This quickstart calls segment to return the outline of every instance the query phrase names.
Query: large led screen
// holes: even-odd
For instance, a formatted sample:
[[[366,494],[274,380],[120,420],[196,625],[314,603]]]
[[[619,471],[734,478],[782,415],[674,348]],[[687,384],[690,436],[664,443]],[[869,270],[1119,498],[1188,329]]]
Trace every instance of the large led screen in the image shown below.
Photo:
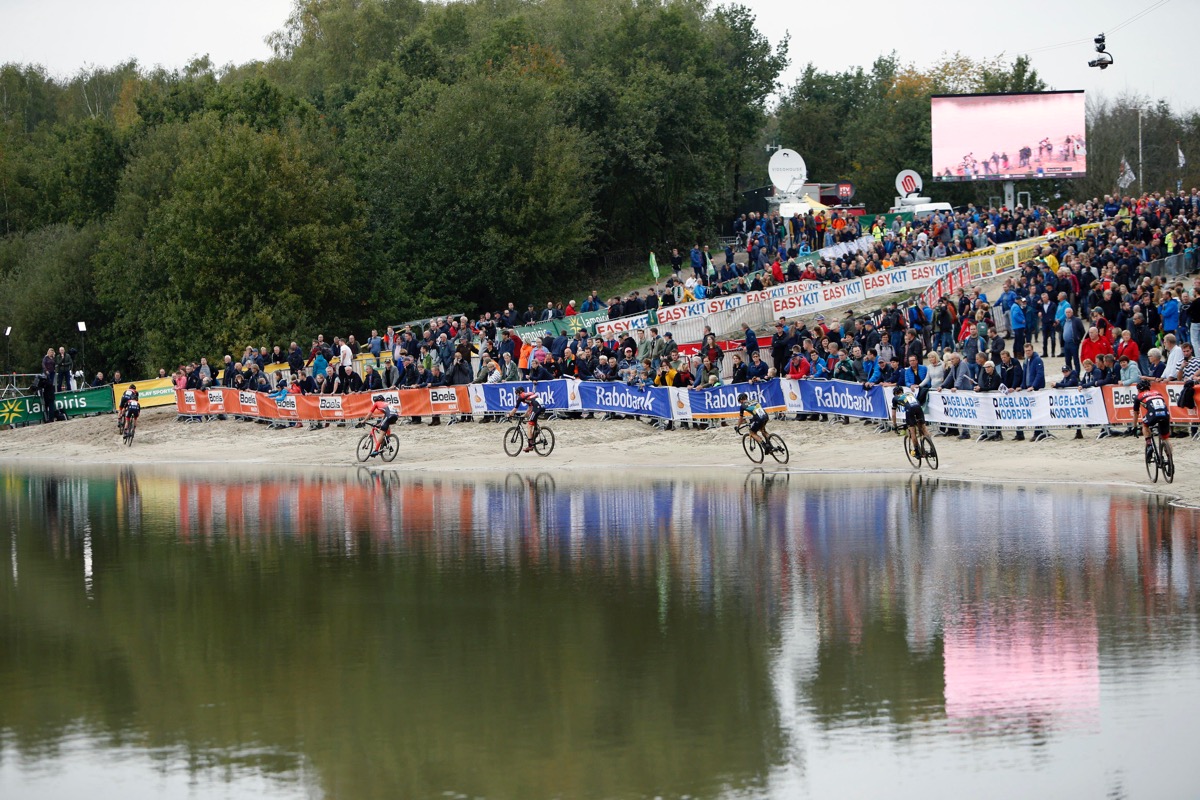
[[[1026,94],[950,95],[934,96],[931,103],[933,171],[935,179],[941,181],[1006,180],[1083,177],[1086,173],[1085,98],[1083,91]]]

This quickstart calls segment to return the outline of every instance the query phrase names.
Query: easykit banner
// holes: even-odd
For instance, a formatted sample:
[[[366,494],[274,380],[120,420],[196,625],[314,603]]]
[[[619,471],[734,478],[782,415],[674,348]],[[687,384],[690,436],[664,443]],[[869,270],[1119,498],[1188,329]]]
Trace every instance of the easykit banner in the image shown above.
[[[111,412],[114,408],[111,390],[107,387],[79,391],[59,393],[55,395],[55,407],[69,417]],[[43,407],[41,395],[29,395],[0,400],[0,425],[12,425],[17,426],[43,422]]]
[[[954,392],[939,390],[929,393],[926,416],[929,422],[937,424],[1009,428],[1043,428],[1052,427],[1106,425],[1110,423],[1101,388],[1046,390],[1034,392]]]
[[[868,390],[860,384],[833,380],[798,380],[782,379],[783,389],[788,412],[830,414],[861,418],[884,419],[888,417],[888,409],[883,386],[875,386]]]
[[[146,408],[169,405],[175,402],[175,389],[173,381],[168,378],[157,379],[116,384],[112,386],[113,403],[115,407],[119,406],[120,399],[126,390],[132,385],[137,385],[140,407]]]
[[[772,299],[772,311],[774,316],[791,316],[814,313],[846,305],[852,305],[864,299],[864,285],[861,278],[838,283],[821,284],[817,287],[793,296]]]
[[[783,392],[779,379],[753,384],[745,383],[695,390],[679,390],[685,393],[687,409],[685,415],[676,414],[677,419],[729,418],[738,416],[740,408],[737,398],[738,394],[744,392],[754,399],[769,413],[785,411],[786,406]],[[672,400],[682,397],[678,394]]]
[[[1109,420],[1114,424],[1136,424],[1132,405],[1138,392],[1134,386],[1109,386],[1103,387],[1104,400]],[[1178,404],[1184,385],[1181,381],[1170,383],[1153,383],[1154,388],[1161,392],[1165,390],[1172,422],[1182,423],[1200,424],[1200,415],[1196,408],[1182,408]],[[1194,390],[1197,398],[1200,398],[1200,390]]]

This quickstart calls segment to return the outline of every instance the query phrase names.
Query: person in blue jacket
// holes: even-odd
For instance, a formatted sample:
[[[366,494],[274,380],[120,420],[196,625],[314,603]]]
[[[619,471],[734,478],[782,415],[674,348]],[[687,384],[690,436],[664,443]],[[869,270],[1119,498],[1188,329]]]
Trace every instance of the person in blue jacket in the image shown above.
[[[1031,392],[1041,390],[1046,388],[1044,364],[1041,358],[1034,349],[1032,344],[1027,342],[1025,346],[1025,361],[1023,373],[1023,391]],[[1032,441],[1038,441],[1046,436],[1045,430],[1035,428]],[[1015,439],[1020,440],[1024,439],[1023,431],[1018,429]]]
[[[1163,301],[1158,307],[1162,322],[1162,330],[1164,334],[1172,333],[1176,333],[1179,326],[1180,310],[1180,303],[1178,299],[1174,298],[1170,290],[1163,291]]]

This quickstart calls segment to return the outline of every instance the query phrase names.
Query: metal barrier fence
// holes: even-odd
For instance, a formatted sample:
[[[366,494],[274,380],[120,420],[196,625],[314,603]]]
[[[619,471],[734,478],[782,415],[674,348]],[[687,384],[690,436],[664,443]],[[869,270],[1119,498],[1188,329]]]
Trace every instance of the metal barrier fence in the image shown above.
[[[1180,277],[1196,271],[1196,253],[1192,249],[1181,253],[1176,254],[1148,263],[1146,268],[1152,276],[1173,277]]]

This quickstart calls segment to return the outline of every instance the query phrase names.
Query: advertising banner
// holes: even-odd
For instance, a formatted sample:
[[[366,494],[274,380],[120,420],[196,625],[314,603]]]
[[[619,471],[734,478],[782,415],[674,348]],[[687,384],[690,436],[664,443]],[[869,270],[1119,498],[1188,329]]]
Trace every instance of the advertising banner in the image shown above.
[[[678,417],[683,419],[729,418],[738,416],[739,412],[738,394],[744,392],[757,400],[764,410],[770,413],[783,411],[786,407],[779,379],[767,382],[754,384],[736,384],[697,390],[680,390],[686,393],[687,415]]]
[[[590,335],[594,334],[596,324],[603,321],[607,320],[608,316],[607,310],[596,311],[580,313],[560,320],[568,335],[573,337],[577,331],[583,329]]]
[[[782,383],[788,411],[839,415],[862,418],[883,419],[888,417],[887,401],[882,386],[875,386],[868,390],[860,384],[833,380],[794,380],[784,379]]]
[[[926,412],[927,420],[932,423],[952,425],[1015,428],[1105,425],[1110,422],[1101,388],[1046,390],[1034,392],[955,392],[938,390],[930,392]]]
[[[618,383],[606,382],[602,383],[584,382],[578,384],[581,406],[588,411],[601,411],[622,414],[642,415],[671,420],[672,415],[669,389],[651,386],[641,388]]]
[[[111,388],[105,387],[74,392],[56,393],[55,398],[55,407],[69,417],[111,412],[114,408]],[[31,395],[8,398],[0,401],[0,425],[21,425],[43,422],[43,408],[41,395]]]
[[[175,401],[175,389],[173,381],[168,378],[155,379],[117,384],[112,385],[113,403],[115,407],[119,405],[120,398],[131,385],[138,386],[139,402],[142,408],[148,408],[169,405]]]
[[[522,388],[535,388],[532,383],[525,382],[491,384],[471,384],[467,386],[471,413],[500,413],[505,414],[513,410],[516,404],[517,391]],[[578,399],[578,391],[572,386],[567,386],[578,382],[562,379],[537,383],[536,390],[541,405],[548,410],[567,410],[572,408],[570,395],[573,391]]]
[[[417,416],[465,414],[471,413],[471,401],[467,385],[418,389],[395,389],[343,395],[286,395],[277,400],[272,395],[226,388],[202,390],[176,390],[177,413],[197,416],[223,414],[269,419],[304,421],[336,421],[360,419],[369,414],[374,394],[382,394],[386,400],[399,408],[402,416]]]
[[[1110,386],[1103,387],[1104,401],[1108,418],[1115,424],[1134,424],[1133,402],[1137,394],[1135,386]],[[1152,384],[1157,390],[1165,392],[1172,421],[1179,423],[1200,424],[1200,415],[1195,408],[1183,408],[1177,405],[1185,385],[1181,382]]]
[[[513,329],[516,334],[525,342],[529,343],[541,341],[544,337],[549,336],[554,337],[558,336],[562,328],[559,320],[550,320],[537,323],[530,326],[518,326]]]

